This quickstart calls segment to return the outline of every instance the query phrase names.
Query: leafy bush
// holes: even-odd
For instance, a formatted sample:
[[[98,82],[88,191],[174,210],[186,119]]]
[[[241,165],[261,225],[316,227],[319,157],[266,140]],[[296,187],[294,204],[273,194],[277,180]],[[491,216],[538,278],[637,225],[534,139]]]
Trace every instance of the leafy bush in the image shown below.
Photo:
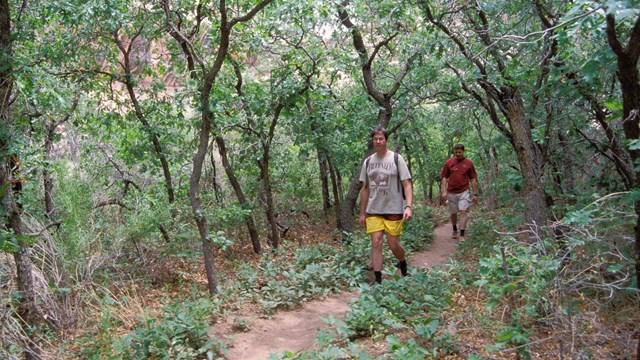
[[[315,246],[294,250],[293,261],[287,261],[285,251],[282,249],[274,253],[268,253],[264,255],[259,264],[257,270],[246,264],[240,264],[236,272],[237,278],[233,284],[229,284],[232,292],[247,300],[254,300],[261,305],[266,313],[271,313],[279,309],[288,309],[296,307],[302,303],[340,290],[346,287],[355,287],[364,281],[366,277],[365,268],[369,257],[368,252],[368,239],[362,238],[341,246],[327,244],[319,244]]]
[[[612,314],[607,314],[607,310],[637,299],[634,277],[633,237],[627,235],[633,232],[630,225],[620,220],[626,217],[631,220],[635,217],[632,207],[617,193],[568,212],[564,219],[554,224],[552,228],[544,229],[549,237],[541,238],[532,233],[503,234],[497,241],[488,240],[476,241],[476,236],[471,237],[470,247],[461,247],[482,257],[479,261],[479,276],[474,285],[481,286],[487,296],[487,310],[500,315],[500,320],[493,323],[496,343],[486,350],[495,351],[508,347],[515,349],[521,357],[530,358],[530,339],[539,325],[552,326],[559,331],[558,344],[571,344],[577,348],[588,349],[589,337],[607,338],[621,347],[627,347],[615,332],[605,335],[606,326],[599,327],[597,334],[592,332],[594,318],[612,316],[620,323],[632,323],[633,319],[624,319]],[[472,225],[484,227],[486,221],[473,221]]]
[[[434,219],[432,208],[427,206],[415,205],[413,211],[413,218],[403,224],[403,234],[401,240],[404,247],[409,251],[425,249],[431,242],[433,237]]]
[[[224,349],[224,344],[214,337],[209,337],[208,333],[213,314],[216,314],[217,308],[209,299],[203,298],[195,300],[175,302],[164,307],[163,310],[164,314],[161,318],[147,317],[141,319],[139,324],[134,331],[115,343],[115,349],[121,359],[201,359],[221,356]]]
[[[443,273],[437,272],[432,274],[418,273],[413,276],[399,278],[395,281],[386,281],[371,288],[363,287],[361,296],[352,306],[346,316],[345,322],[353,336],[370,336],[377,332],[384,332],[388,329],[398,329],[407,328],[417,325],[423,325],[426,320],[436,316],[449,307],[451,296],[448,277]]]
[[[468,248],[473,248],[475,254],[480,257],[493,255],[494,246],[499,243],[500,237],[496,231],[498,227],[494,221],[481,214],[478,216],[474,216],[472,221],[470,221],[466,230],[468,234],[465,243],[459,244],[459,248],[464,251]]]

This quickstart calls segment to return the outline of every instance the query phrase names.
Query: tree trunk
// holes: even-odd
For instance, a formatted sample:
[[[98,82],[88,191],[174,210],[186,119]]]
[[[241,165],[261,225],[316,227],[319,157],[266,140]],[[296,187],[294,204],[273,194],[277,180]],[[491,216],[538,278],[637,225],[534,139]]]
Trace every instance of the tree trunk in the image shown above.
[[[172,178],[168,161],[166,157],[158,136],[151,126],[142,110],[134,88],[130,60],[130,52],[124,46],[116,34],[114,42],[115,41],[123,54],[124,60],[123,68],[125,73],[124,82],[135,112],[136,117],[140,122],[150,138],[152,142],[154,150],[160,161],[164,178],[165,186],[169,204],[172,205],[175,201],[175,196],[172,182]],[[174,216],[177,214],[173,210],[170,215]]]
[[[211,146],[211,153],[210,158],[212,170],[212,184],[214,192],[215,199],[217,204],[224,207],[224,198],[222,195],[222,191],[221,187],[218,182],[218,173],[215,158],[213,143]]]
[[[223,136],[216,136],[215,140],[220,154],[223,167],[238,200],[241,206],[246,209],[250,209],[251,205],[243,191],[240,183],[236,177],[228,157],[228,153],[226,149],[226,145]],[[262,251],[259,237],[254,218],[250,213],[245,216],[245,222],[251,241],[254,253],[258,254]]]
[[[202,208],[200,198],[200,181],[202,174],[202,169],[207,152],[209,136],[214,119],[211,112],[210,97],[217,77],[220,72],[229,49],[231,30],[236,24],[249,21],[261,10],[269,4],[272,0],[262,0],[258,3],[244,15],[229,20],[226,0],[219,1],[219,31],[219,41],[212,66],[208,71],[203,65],[196,70],[195,61],[200,58],[189,45],[191,39],[187,38],[175,25],[173,17],[175,12],[170,8],[170,2],[166,0],[162,4],[166,19],[167,31],[179,44],[185,57],[190,76],[200,84],[200,92],[199,103],[201,111],[198,148],[193,160],[193,170],[189,180],[190,188],[190,197],[193,213],[203,245],[204,260],[207,272],[208,288],[211,295],[217,294],[217,283],[214,260],[213,245],[209,239],[209,233],[207,221]],[[195,28],[194,34],[198,35],[199,28]],[[201,78],[198,78],[198,71],[202,71]]]
[[[564,189],[565,189],[565,193],[571,194],[574,193],[575,185],[574,166],[573,161],[573,157],[570,150],[569,140],[562,132],[558,132],[558,139],[563,150],[563,158],[561,166],[561,171],[563,175],[564,184],[562,184]]]
[[[525,221],[532,229],[536,234],[540,234],[540,227],[546,226],[546,197],[543,185],[543,169],[541,156],[532,139],[530,123],[526,118],[524,112],[524,107],[521,99],[518,94],[512,94],[515,96],[505,98],[503,101],[506,108],[509,122],[524,182],[524,201]]]
[[[35,287],[33,275],[33,268],[31,252],[31,246],[22,238],[23,236],[20,204],[16,202],[16,198],[20,197],[21,187],[20,179],[16,176],[19,163],[14,155],[4,156],[8,163],[2,164],[0,171],[0,186],[5,186],[11,183],[11,191],[6,191],[3,199],[4,209],[8,214],[8,218],[5,225],[8,230],[12,232],[18,244],[18,249],[14,254],[14,259],[16,264],[18,289],[20,295],[19,299],[18,314],[24,321],[25,333],[29,334],[42,322],[43,318],[39,312],[36,300]],[[37,341],[31,341],[33,347],[24,349],[24,354],[26,359],[40,359],[40,350],[37,345]],[[9,148],[4,139],[0,144],[1,149],[5,149]],[[2,132],[9,131],[10,135],[10,127],[6,125]]]
[[[334,200],[335,221],[336,221],[335,228],[342,229],[341,222],[341,203],[342,203],[340,195],[341,193],[341,185],[339,181],[339,174],[333,165],[333,163],[329,157],[328,162],[328,167],[332,185],[332,188]]]
[[[274,250],[278,248],[280,243],[280,233],[277,224],[276,213],[269,173],[269,151],[266,149],[262,159],[260,162],[261,177],[263,182],[263,187],[266,209],[265,209],[270,231],[270,239],[271,245]]]
[[[207,151],[209,141],[209,135],[211,128],[211,123],[208,119],[210,115],[208,108],[208,96],[203,95],[201,99],[204,103],[198,147],[193,159],[193,170],[189,181],[190,189],[189,191],[192,209],[202,244],[203,255],[208,283],[208,289],[211,296],[218,293],[217,287],[218,285],[215,267],[215,261],[214,246],[210,239],[207,218],[203,210],[200,198],[200,182],[203,166]]]
[[[353,232],[353,225],[354,209],[362,184],[359,180],[357,175],[355,175],[352,180],[350,185],[349,190],[345,196],[342,208],[340,214],[340,229],[344,232]],[[360,173],[362,164],[358,168],[356,174]]]
[[[47,132],[45,136],[44,151],[44,161],[45,165],[43,171],[43,182],[45,206],[45,218],[55,218],[54,210],[55,212],[52,195],[53,189],[53,180],[49,168],[51,159],[51,155],[53,143],[53,139],[55,132],[55,122],[53,121],[47,124]]]
[[[424,159],[428,159],[430,155],[429,149],[426,145],[426,141],[423,134],[418,127],[413,127],[413,132],[417,135],[420,146],[422,150],[422,157],[418,160],[420,164],[418,169],[419,173],[420,182],[422,185],[423,198],[431,202],[433,201],[432,194],[432,188],[427,171],[428,165]]]
[[[628,141],[640,140],[640,76],[638,70],[638,63],[640,56],[640,16],[638,16],[626,47],[623,47],[618,38],[616,31],[615,19],[612,14],[608,14],[606,18],[607,24],[607,33],[609,45],[617,56],[617,75],[621,86],[623,101],[623,130]],[[634,205],[636,216],[635,235],[636,279],[640,279],[640,201],[635,200]],[[640,157],[640,149],[629,149],[630,156],[633,164],[637,164]],[[640,186],[640,172],[636,171],[634,188],[638,189]],[[640,360],[640,340],[637,346],[637,353],[636,358]]]
[[[335,175],[335,179],[337,184],[337,189],[338,193],[337,200],[336,204],[342,204],[343,201],[344,203],[344,197],[341,195],[344,193],[343,180],[340,170],[331,163],[331,167],[334,171]]]
[[[319,175],[321,183],[322,192],[323,214],[326,222],[329,218],[329,213],[331,206],[330,196],[328,184],[329,181],[328,176],[328,162],[325,156],[321,150],[317,150],[317,156],[319,168]]]
[[[24,321],[25,333],[32,334],[34,329],[40,321],[35,300],[35,293],[30,245],[23,239],[21,214],[19,205],[16,201],[15,193],[20,191],[21,185],[20,180],[16,178],[14,172],[19,167],[19,162],[15,155],[6,152],[12,148],[13,137],[10,110],[10,99],[13,85],[11,33],[11,27],[10,8],[7,0],[0,0],[0,152],[0,188],[6,189],[2,192],[2,205],[5,218],[3,222],[6,231],[12,232],[18,243],[18,249],[14,254],[17,271],[18,289],[20,294],[18,306],[18,313]],[[24,349],[23,354],[26,360],[40,359],[40,351],[35,340],[30,342],[34,347]]]
[[[516,88],[508,86],[502,86],[499,90],[492,84],[485,80],[478,80],[479,84],[484,88],[490,98],[497,102],[503,114],[508,120],[513,147],[517,155],[524,184],[524,204],[525,222],[535,234],[541,235],[541,227],[546,226],[546,196],[543,185],[544,175],[542,156],[533,139],[531,131],[531,124],[526,117],[524,109],[524,103]]]

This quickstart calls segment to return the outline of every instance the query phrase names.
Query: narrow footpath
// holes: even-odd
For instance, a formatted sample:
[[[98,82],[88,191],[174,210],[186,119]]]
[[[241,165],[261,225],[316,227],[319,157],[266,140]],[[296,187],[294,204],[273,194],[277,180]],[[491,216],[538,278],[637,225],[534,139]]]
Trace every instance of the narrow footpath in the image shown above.
[[[267,360],[270,353],[280,353],[287,350],[294,352],[306,349],[315,349],[315,339],[318,330],[327,327],[322,319],[326,318],[330,315],[341,320],[348,309],[349,301],[357,297],[356,293],[345,292],[341,294],[310,302],[298,310],[278,313],[270,319],[251,319],[251,328],[249,332],[233,334],[233,342],[225,358],[229,360]],[[409,267],[426,268],[445,263],[455,252],[455,240],[451,240],[451,227],[449,223],[439,225],[435,228],[433,241],[427,250],[413,254],[409,260]]]

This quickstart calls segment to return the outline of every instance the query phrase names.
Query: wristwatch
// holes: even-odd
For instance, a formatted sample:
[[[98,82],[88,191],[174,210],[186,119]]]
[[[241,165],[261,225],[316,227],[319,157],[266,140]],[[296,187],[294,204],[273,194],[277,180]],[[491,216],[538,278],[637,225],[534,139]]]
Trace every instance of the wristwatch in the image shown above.
[[[405,209],[408,208],[412,209],[412,206],[410,205],[405,205],[404,207]]]

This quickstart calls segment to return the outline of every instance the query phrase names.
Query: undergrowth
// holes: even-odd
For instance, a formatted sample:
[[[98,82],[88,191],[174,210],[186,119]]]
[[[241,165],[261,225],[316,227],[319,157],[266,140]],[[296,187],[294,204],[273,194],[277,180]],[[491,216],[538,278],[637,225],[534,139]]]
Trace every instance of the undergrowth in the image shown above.
[[[459,244],[456,259],[436,270],[416,271],[408,278],[394,278],[374,287],[362,286],[362,296],[349,308],[344,321],[328,318],[331,329],[320,333],[317,339],[320,351],[283,352],[274,359],[330,359],[337,358],[370,359],[419,359],[449,357],[474,359],[489,358],[581,358],[603,358],[632,359],[635,354],[638,294],[634,270],[633,242],[631,224],[634,217],[633,212],[624,198],[608,198],[568,213],[563,221],[538,233],[524,230],[517,232],[502,232],[497,229],[509,228],[496,219],[476,213],[468,227],[469,236],[466,242]],[[374,351],[371,342],[385,344],[382,350]],[[619,220],[629,217],[629,223]]]
[[[351,306],[344,320],[326,319],[332,329],[321,331],[318,337],[319,351],[285,352],[277,357],[284,359],[333,359],[337,358],[418,359],[452,356],[471,358],[515,356],[521,359],[551,356],[586,358],[631,358],[634,352],[633,331],[638,320],[637,309],[638,296],[634,265],[632,228],[633,211],[623,198],[610,198],[569,212],[563,220],[539,233],[522,230],[508,232],[497,230],[514,228],[503,224],[501,218],[475,213],[468,227],[467,241],[458,245],[458,255],[446,265],[430,270],[410,269],[411,277],[399,277],[394,265],[395,260],[386,246],[384,255],[386,279],[380,286],[369,285],[370,239],[358,232],[343,242],[328,241],[299,248],[294,242],[287,242],[277,251],[266,253],[255,263],[237,259],[224,259],[225,270],[217,297],[208,297],[198,285],[186,290],[183,282],[181,292],[165,295],[162,307],[144,303],[140,294],[149,290],[149,283],[140,283],[137,292],[128,292],[118,288],[122,281],[89,286],[85,296],[94,307],[95,328],[75,340],[74,355],[89,359],[219,358],[224,355],[228,340],[211,335],[209,331],[215,319],[225,317],[249,302],[268,315],[278,310],[295,308],[310,300],[349,288],[358,290],[362,295]],[[402,243],[408,251],[424,250],[430,242],[433,231],[434,215],[431,209],[416,207],[416,217],[405,225]],[[384,351],[373,355],[362,342],[384,342]],[[6,353],[19,354],[16,347]],[[248,330],[252,324],[241,324]],[[106,277],[108,268],[102,267]]]

